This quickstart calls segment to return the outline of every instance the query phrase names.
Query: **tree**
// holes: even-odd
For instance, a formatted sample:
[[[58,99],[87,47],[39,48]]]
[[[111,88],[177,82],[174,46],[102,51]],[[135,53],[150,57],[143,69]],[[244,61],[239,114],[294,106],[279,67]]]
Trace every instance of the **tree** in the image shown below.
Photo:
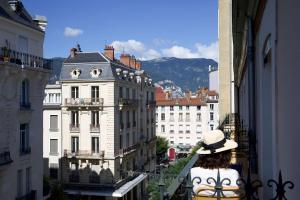
[[[158,161],[159,161],[164,158],[167,151],[169,147],[168,142],[168,140],[163,137],[159,137],[158,135],[156,142],[156,153]]]

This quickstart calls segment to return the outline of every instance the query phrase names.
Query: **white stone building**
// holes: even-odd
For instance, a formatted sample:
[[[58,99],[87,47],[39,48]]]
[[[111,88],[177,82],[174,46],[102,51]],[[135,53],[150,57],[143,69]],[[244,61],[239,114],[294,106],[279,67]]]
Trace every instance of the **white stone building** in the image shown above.
[[[156,111],[156,120],[157,118],[156,131],[157,135],[166,138],[171,146],[176,147],[187,150],[189,149],[202,139],[202,134],[210,130],[217,129],[219,120],[218,111],[218,96],[216,92],[207,91],[204,96],[199,97],[198,95],[194,96],[189,95],[189,94],[182,98],[172,98],[168,94],[163,92],[161,88],[156,88],[156,104],[157,102]]]
[[[78,49],[71,49],[70,55],[63,63],[60,79],[61,91],[61,110],[50,110],[45,108],[51,105],[45,101],[44,114],[45,118],[44,125],[45,142],[44,154],[45,160],[49,160],[48,167],[58,165],[61,170],[61,181],[65,187],[65,191],[70,195],[80,195],[108,199],[116,199],[120,197],[127,199],[142,199],[145,192],[146,179],[147,175],[142,172],[154,171],[156,162],[155,141],[155,89],[150,78],[140,67],[140,62],[125,53],[121,55],[120,61],[114,58],[114,48],[107,45],[103,53],[93,52],[82,52]],[[51,115],[58,115],[57,120],[58,129],[53,136],[49,131],[51,127]],[[48,86],[46,92],[47,96],[56,92],[53,86]],[[52,145],[62,146],[52,148],[57,152],[56,156],[51,155]],[[54,141],[56,135],[61,137]],[[140,173],[129,173],[132,171]]]
[[[35,199],[42,199],[43,193],[43,162],[42,151],[43,147],[42,138],[42,110],[44,94],[44,88],[49,77],[50,67],[43,58],[43,43],[44,41],[46,20],[42,16],[38,19],[34,20],[25,9],[20,1],[8,1],[0,0],[0,111],[1,109],[0,122],[0,199],[11,200],[20,198]]]

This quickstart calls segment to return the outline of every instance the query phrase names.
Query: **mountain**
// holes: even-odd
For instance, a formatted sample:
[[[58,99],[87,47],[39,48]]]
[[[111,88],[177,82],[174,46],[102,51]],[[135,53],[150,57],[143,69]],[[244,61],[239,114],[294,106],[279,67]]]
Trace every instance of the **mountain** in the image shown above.
[[[208,66],[211,65],[215,70],[218,65],[215,61],[211,59],[199,58],[194,58],[186,59],[170,57],[165,57],[161,58],[151,60],[142,61],[142,67],[152,78],[154,82],[166,89],[174,90],[178,92],[178,96],[187,90],[196,91],[199,87],[203,87],[208,86]],[[52,58],[53,64],[52,62],[53,70],[49,83],[54,83],[59,79],[61,68],[64,58]]]
[[[195,91],[200,87],[208,86],[209,83],[208,78],[208,66],[211,65],[213,69],[217,69],[218,63],[211,59],[199,58],[194,58],[186,59],[170,57],[165,57],[157,59],[145,61],[142,62],[142,69],[149,73],[154,81],[155,82],[170,80],[177,86],[178,86],[184,91],[188,90]]]

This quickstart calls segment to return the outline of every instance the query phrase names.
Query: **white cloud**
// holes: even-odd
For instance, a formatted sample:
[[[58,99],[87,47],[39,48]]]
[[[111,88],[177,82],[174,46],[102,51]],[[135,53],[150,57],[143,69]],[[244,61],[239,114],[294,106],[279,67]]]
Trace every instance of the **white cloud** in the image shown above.
[[[196,46],[199,56],[203,58],[208,58],[213,59],[218,62],[219,57],[218,46],[218,42],[214,42],[209,45],[205,45],[200,43],[196,43]]]
[[[83,34],[83,30],[75,28],[67,27],[65,27],[64,34],[66,37],[76,37],[82,34]]]
[[[124,52],[129,53],[142,53],[146,50],[145,46],[142,42],[131,39],[132,40],[124,41],[113,41],[111,45],[115,48],[116,51],[120,53],[124,51]]]
[[[176,45],[173,46],[169,48],[163,49],[162,48],[162,52],[163,56],[169,57],[186,58],[202,58],[213,59],[218,62],[218,42],[214,42],[209,45],[205,45],[200,43],[196,43],[195,45],[196,49],[197,50],[193,51],[191,49]]]
[[[150,49],[148,50],[141,55],[143,56],[139,59],[144,60],[148,60],[155,59],[161,57],[161,54],[157,51],[153,49]]]

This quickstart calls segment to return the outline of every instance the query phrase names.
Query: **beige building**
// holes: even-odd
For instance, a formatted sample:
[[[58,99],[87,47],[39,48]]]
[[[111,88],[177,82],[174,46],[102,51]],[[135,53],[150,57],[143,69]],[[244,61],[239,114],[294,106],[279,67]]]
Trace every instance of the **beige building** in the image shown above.
[[[71,49],[70,55],[63,63],[60,79],[61,93],[61,116],[57,117],[58,130],[55,134],[61,134],[61,138],[54,142],[52,136],[45,140],[44,156],[49,158],[48,166],[51,167],[55,161],[61,170],[61,181],[65,187],[65,192],[71,196],[80,195],[103,199],[142,199],[146,192],[145,188],[147,175],[143,172],[154,171],[156,162],[155,141],[155,105],[154,88],[151,78],[141,69],[140,62],[133,57],[123,53],[118,61],[114,56],[114,50],[112,46],[106,46],[103,54],[98,52],[83,52],[78,48]],[[44,122],[44,134],[52,135],[47,129],[51,124],[51,110],[44,110],[45,118],[49,120]],[[50,155],[53,144],[59,158],[61,154],[61,162],[57,159]],[[55,93],[53,86],[47,86],[47,93]]]
[[[238,107],[238,112],[240,119],[240,125],[239,129],[247,131],[250,146],[249,159],[252,173],[258,176],[263,182],[264,186],[260,191],[260,199],[269,199],[276,196],[275,188],[267,187],[267,181],[272,178],[278,182],[278,174],[281,169],[283,181],[292,181],[295,186],[291,191],[285,184],[285,195],[287,199],[298,199],[300,194],[298,187],[300,184],[300,172],[299,168],[300,160],[299,156],[295,156],[300,138],[298,134],[299,130],[297,125],[300,111],[296,103],[300,101],[300,95],[296,92],[291,93],[299,82],[300,72],[298,65],[300,27],[298,22],[300,2],[291,0],[277,1],[257,1],[259,0],[248,1],[232,0],[232,14],[228,13],[229,17],[232,16],[233,54],[233,68],[237,90],[236,104]],[[226,91],[228,90],[220,88],[220,107],[228,106],[228,102],[221,99],[222,90]],[[231,71],[220,71],[220,77],[229,75]],[[222,53],[221,49],[228,48],[227,44],[220,44],[220,53]],[[228,1],[221,0],[218,2],[223,3]],[[220,56],[226,56],[227,52]],[[223,27],[226,31],[228,27]],[[227,22],[227,25],[232,22]]]
[[[35,199],[42,199],[43,193],[43,184],[42,137],[42,104],[44,96],[44,88],[48,79],[50,67],[43,58],[43,43],[44,41],[46,21],[43,16],[33,20],[20,1],[8,1],[0,0],[0,67],[0,111],[1,109],[0,122],[0,199],[11,200],[20,198]]]

